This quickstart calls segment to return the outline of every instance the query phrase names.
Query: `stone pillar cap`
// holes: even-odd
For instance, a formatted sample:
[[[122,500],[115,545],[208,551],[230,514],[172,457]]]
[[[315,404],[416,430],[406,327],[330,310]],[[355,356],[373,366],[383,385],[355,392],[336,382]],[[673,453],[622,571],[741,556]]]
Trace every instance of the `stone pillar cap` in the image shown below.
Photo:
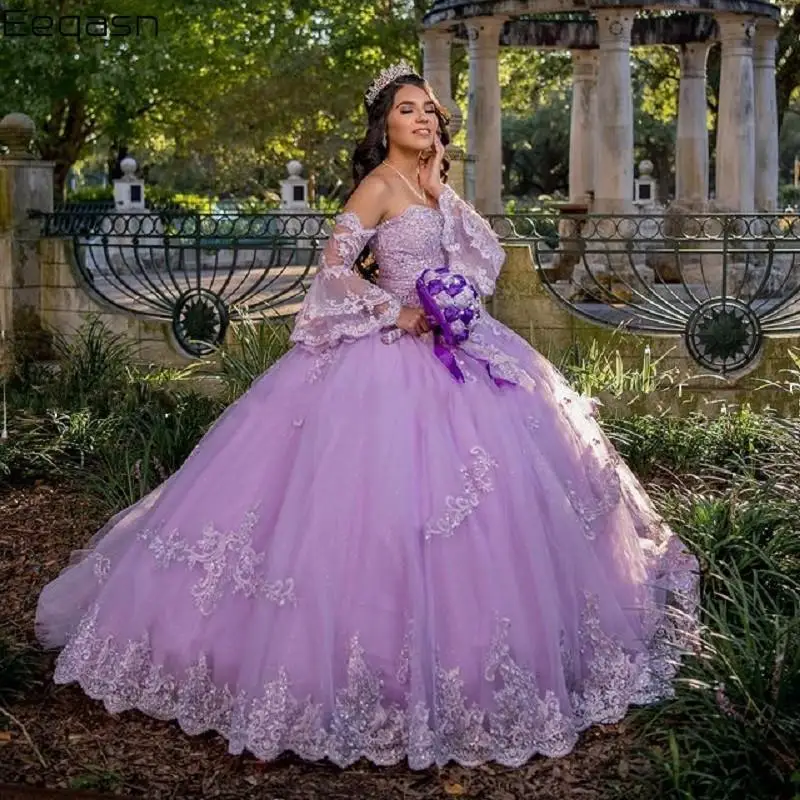
[[[36,130],[35,124],[29,116],[20,112],[11,112],[3,117],[0,121],[0,143],[8,148],[8,152],[4,157],[20,159],[35,158],[28,150],[34,138]]]
[[[132,156],[126,156],[120,163],[120,168],[124,174],[121,180],[128,182],[136,180],[135,174],[137,167],[137,162]]]

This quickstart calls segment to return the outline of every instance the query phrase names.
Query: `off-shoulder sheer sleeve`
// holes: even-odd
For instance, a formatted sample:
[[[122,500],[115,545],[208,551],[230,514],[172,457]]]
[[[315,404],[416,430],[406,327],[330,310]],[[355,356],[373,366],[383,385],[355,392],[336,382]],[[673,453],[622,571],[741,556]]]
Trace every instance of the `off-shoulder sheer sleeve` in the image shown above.
[[[345,212],[336,217],[333,230],[322,255],[319,267],[300,310],[297,314],[291,340],[310,347],[329,347],[344,341],[357,339],[395,323],[402,306],[398,298],[361,277],[353,268],[356,259],[374,234],[376,229],[364,228],[358,216],[352,212]]]
[[[472,279],[482,295],[489,295],[493,293],[496,280],[505,259],[505,253],[494,232],[486,221],[469,204],[462,200],[450,186],[445,186],[439,197],[439,206],[444,219],[442,244],[448,255],[450,269],[459,272]]]

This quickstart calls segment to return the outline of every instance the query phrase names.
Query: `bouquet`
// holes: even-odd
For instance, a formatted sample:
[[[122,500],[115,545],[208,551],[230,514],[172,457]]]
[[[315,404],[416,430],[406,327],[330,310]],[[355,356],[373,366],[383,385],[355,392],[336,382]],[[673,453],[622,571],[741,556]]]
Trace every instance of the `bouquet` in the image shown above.
[[[427,269],[417,278],[416,285],[421,304],[432,327],[450,347],[458,346],[467,340],[472,328],[479,318],[481,310],[478,291],[463,275],[451,272],[446,266],[435,269]]]
[[[469,342],[472,331],[481,316],[480,294],[476,288],[464,275],[451,271],[447,266],[425,269],[416,279],[416,287],[422,308],[434,333],[434,354],[449,371],[456,381],[463,383],[465,378],[453,351],[466,345],[464,352],[485,363],[488,372],[498,386],[510,385],[514,381],[494,375],[492,371],[491,357],[482,353],[478,344]],[[383,343],[390,344],[403,336],[404,331],[396,328],[382,333]]]
[[[452,272],[447,266],[423,271],[417,279],[416,286],[421,305],[435,334],[434,353],[458,382],[464,382],[465,378],[456,360],[453,349],[462,346],[469,338],[471,330],[480,317],[481,311],[478,291],[463,275]]]

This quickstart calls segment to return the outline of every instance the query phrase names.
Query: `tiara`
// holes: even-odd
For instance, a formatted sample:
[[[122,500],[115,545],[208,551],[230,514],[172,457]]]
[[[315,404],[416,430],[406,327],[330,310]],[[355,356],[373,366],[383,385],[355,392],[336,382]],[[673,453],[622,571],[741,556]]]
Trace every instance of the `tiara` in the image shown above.
[[[417,75],[416,71],[407,61],[403,60],[382,71],[373,81],[370,85],[365,94],[365,101],[367,106],[370,106],[384,88],[400,77],[408,75]]]

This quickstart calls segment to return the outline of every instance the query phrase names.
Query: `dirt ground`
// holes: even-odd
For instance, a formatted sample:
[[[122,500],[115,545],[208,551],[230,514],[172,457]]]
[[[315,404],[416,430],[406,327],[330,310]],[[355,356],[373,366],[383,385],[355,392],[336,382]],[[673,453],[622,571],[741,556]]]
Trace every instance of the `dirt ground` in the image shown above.
[[[56,687],[51,681],[54,654],[41,654],[41,683],[29,691],[23,701],[0,707],[0,784],[75,790],[74,797],[90,797],[92,792],[159,799],[234,798],[238,800],[361,800],[415,800],[456,797],[486,800],[604,800],[635,795],[624,788],[632,771],[644,768],[629,757],[632,735],[628,724],[593,728],[585,733],[574,753],[563,759],[536,758],[521,768],[512,769],[493,765],[470,769],[454,766],[412,772],[405,765],[378,768],[364,761],[344,770],[327,763],[307,763],[290,756],[265,764],[250,757],[227,755],[224,739],[215,734],[188,737],[175,724],[154,720],[135,711],[110,716],[99,703],[88,698],[74,685]],[[0,492],[0,634],[18,644],[34,644],[33,621],[38,591],[64,566],[71,550],[81,546],[106,521],[98,506],[76,487],[40,484]],[[0,786],[0,800],[40,795],[14,794]]]

